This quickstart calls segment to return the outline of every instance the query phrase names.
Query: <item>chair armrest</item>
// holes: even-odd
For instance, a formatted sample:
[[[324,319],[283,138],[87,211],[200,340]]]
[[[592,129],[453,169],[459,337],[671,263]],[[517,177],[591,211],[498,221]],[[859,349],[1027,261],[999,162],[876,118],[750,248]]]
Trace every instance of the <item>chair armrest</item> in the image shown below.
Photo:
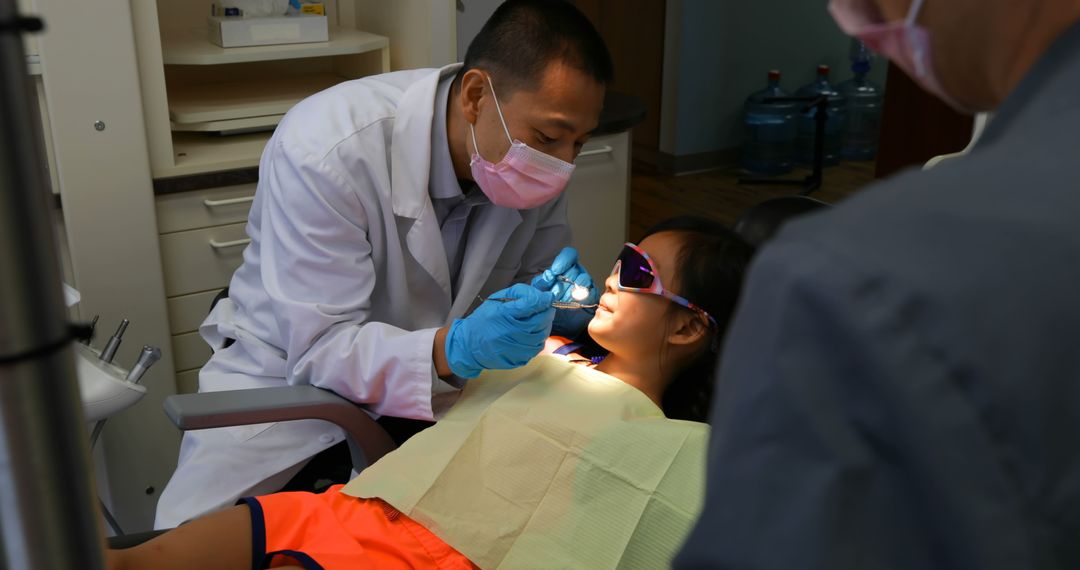
[[[222,391],[168,396],[164,403],[165,412],[173,423],[183,431],[307,419],[316,419],[330,422],[344,429],[350,448],[354,469],[358,472],[394,449],[396,445],[384,429],[354,403],[330,391],[310,386],[288,386],[282,387]]]

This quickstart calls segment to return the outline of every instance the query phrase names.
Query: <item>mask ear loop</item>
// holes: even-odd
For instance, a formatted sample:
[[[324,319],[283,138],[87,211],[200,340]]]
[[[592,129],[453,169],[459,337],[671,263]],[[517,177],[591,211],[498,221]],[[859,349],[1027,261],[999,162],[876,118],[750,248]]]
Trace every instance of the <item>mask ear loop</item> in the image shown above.
[[[489,74],[486,77],[488,81],[499,116],[502,125],[509,142],[513,145],[513,140],[509,132],[496,94]],[[474,144],[475,146],[475,139]]]
[[[909,31],[917,25],[916,22],[918,16],[924,3],[924,0],[914,0],[909,10],[905,23],[905,27]],[[925,66],[930,65],[925,56],[926,55],[923,49],[918,49],[915,58],[915,63],[918,75],[925,76],[929,73]]]
[[[915,25],[918,16],[924,3],[924,0],[914,0],[906,19],[906,23],[908,27]]]
[[[514,142],[511,137],[504,119],[499,102],[494,90],[493,84],[489,74],[486,78],[489,84],[501,123],[508,140],[512,147]],[[471,156],[470,165],[475,162],[475,157],[484,158],[479,154],[479,150],[475,135],[475,129],[473,124],[469,123],[471,137],[473,143],[474,151]]]
[[[474,127],[472,123],[469,124],[471,136],[474,148],[474,151],[471,153],[470,164],[471,165],[476,162],[476,158],[482,158],[479,153],[479,151],[475,135],[475,131]]]

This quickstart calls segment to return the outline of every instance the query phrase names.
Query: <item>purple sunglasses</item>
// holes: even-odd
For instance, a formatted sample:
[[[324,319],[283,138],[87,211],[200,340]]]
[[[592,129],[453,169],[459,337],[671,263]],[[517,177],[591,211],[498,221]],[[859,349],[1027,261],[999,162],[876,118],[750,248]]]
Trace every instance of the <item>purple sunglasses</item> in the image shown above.
[[[644,250],[631,243],[625,243],[614,266],[612,274],[618,274],[618,289],[624,291],[653,294],[667,298],[675,303],[707,317],[711,325],[719,329],[717,321],[705,310],[688,300],[665,289],[660,282],[654,262]]]

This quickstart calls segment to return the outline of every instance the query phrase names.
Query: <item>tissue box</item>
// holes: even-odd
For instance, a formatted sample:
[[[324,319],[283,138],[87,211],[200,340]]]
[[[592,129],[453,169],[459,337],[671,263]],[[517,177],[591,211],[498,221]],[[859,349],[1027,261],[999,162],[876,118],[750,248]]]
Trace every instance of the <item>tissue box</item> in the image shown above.
[[[255,18],[248,18],[232,16],[209,16],[209,39],[213,43],[224,48],[317,42],[324,42],[329,40],[327,19],[326,15],[310,14],[299,14],[290,16]]]

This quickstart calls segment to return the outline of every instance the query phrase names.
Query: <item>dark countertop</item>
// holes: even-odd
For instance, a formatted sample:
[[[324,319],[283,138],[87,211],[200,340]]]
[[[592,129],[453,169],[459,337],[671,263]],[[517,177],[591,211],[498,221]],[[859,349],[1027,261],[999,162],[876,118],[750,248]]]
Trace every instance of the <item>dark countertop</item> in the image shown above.
[[[617,92],[609,91],[606,95],[598,126],[593,132],[594,135],[612,134],[628,130],[644,120],[648,109],[643,101],[635,96]]]
[[[165,178],[153,179],[154,195],[160,195],[237,185],[258,182],[258,166],[244,168]]]
[[[243,168],[175,177],[154,179],[153,186],[155,195],[159,195],[258,182],[258,167]],[[644,120],[647,108],[644,102],[635,96],[609,91],[606,95],[598,126],[593,132],[594,135],[603,135],[616,133],[628,130]]]

